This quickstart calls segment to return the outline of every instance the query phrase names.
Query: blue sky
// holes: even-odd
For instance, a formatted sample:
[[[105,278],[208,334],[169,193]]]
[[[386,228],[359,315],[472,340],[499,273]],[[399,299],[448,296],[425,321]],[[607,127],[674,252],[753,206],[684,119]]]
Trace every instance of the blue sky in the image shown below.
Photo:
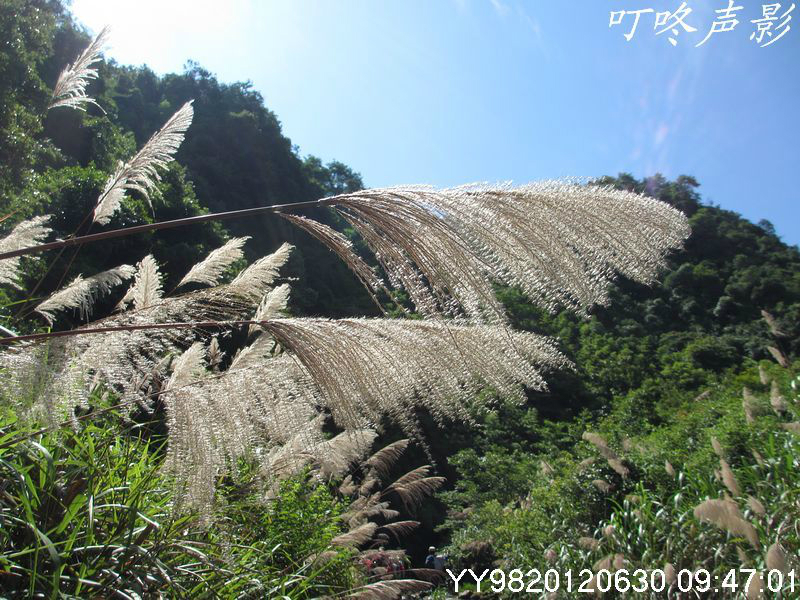
[[[108,54],[125,64],[146,64],[159,73],[181,71],[186,59],[195,60],[226,82],[250,80],[282,122],[285,134],[305,153],[343,161],[362,174],[368,187],[420,182],[443,186],[478,181],[525,181],[566,176],[598,176],[626,171],[638,177],[659,172],[670,178],[684,173],[697,177],[704,200],[738,212],[752,220],[769,219],[786,242],[800,244],[799,193],[796,182],[800,145],[797,104],[800,99],[800,6],[793,11],[787,34],[766,48],[749,39],[762,10],[762,2],[739,0],[736,29],[714,34],[698,48],[726,0],[686,0],[692,11],[685,20],[696,32],[679,31],[675,46],[654,31],[655,13],[643,13],[632,41],[625,41],[634,17],[628,14],[621,25],[609,27],[610,11],[647,9],[676,11],[681,0],[394,0],[290,1],[72,0],[73,13],[94,33],[108,23],[113,28]],[[784,2],[778,17],[792,4]]]

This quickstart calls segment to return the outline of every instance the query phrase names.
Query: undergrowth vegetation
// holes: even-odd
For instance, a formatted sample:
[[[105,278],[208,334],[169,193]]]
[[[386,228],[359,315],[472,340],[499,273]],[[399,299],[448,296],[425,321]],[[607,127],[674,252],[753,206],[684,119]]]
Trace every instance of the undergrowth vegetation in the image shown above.
[[[211,528],[197,513],[174,513],[172,489],[162,470],[165,439],[151,432],[148,423],[130,422],[114,410],[80,419],[74,426],[37,434],[33,424],[22,424],[6,409],[0,422],[0,481],[0,587],[7,598],[44,597],[183,597],[258,598],[278,596],[301,598],[340,594],[367,582],[357,570],[349,548],[331,546],[332,540],[346,530],[340,516],[347,504],[328,487],[313,483],[305,473],[282,483],[271,500],[266,502],[263,483],[254,466],[243,461],[238,474],[223,486],[223,502]],[[332,553],[323,561],[313,559],[324,552]]]
[[[629,571],[663,569],[669,578],[664,593],[677,594],[677,572],[704,569],[721,582],[731,569],[752,568],[766,581],[768,570],[787,572],[796,567],[800,544],[800,436],[800,398],[796,370],[765,363],[753,364],[703,391],[701,395],[687,394],[669,424],[644,434],[631,430],[621,409],[595,424],[596,431],[579,432],[580,424],[574,423],[575,448],[566,451],[541,455],[526,471],[530,489],[509,503],[487,498],[465,512],[455,512],[448,526],[454,530],[450,551],[457,564],[479,569],[499,563],[509,570],[517,566],[576,573],[585,568]],[[740,579],[737,589],[722,589],[712,597],[763,597],[754,589],[746,592]],[[457,484],[457,491],[448,493],[451,505],[456,508],[467,498],[476,497],[467,486]],[[470,471],[465,471],[465,481],[475,480]],[[720,587],[711,580],[705,591]],[[692,586],[703,591],[701,579]]]

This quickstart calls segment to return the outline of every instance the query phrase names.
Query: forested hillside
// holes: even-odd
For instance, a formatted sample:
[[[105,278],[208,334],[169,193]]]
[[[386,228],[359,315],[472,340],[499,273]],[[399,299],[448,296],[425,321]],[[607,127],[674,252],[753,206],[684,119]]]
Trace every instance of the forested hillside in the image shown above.
[[[345,165],[335,161],[325,165],[315,156],[300,157],[283,134],[277,117],[265,107],[262,97],[246,83],[223,84],[198,65],[189,64],[185,73],[160,78],[145,67],[132,68],[104,62],[91,90],[97,102],[85,111],[50,111],[43,120],[50,86],[60,71],[90,40],[56,3],[11,3],[3,5],[3,39],[15,40],[12,54],[5,55],[2,66],[3,106],[0,118],[3,169],[0,211],[13,212],[16,219],[59,210],[53,230],[62,236],[89,231],[82,219],[101,190],[108,171],[142,145],[185,102],[193,99],[196,117],[176,161],[164,177],[152,212],[144,202],[129,204],[104,227],[108,229],[208,212],[301,201],[362,188],[361,177]],[[326,249],[273,215],[224,223],[230,235],[253,237],[247,247],[247,258],[261,256],[288,240],[298,248],[288,275],[301,278],[293,302],[300,313],[336,316],[374,313],[374,307],[349,270]],[[62,254],[39,290],[44,294],[79,273],[137,261],[143,248],[151,249],[157,261],[170,264],[166,288],[177,283],[176,277],[222,240],[222,228],[215,224],[106,243],[94,253]],[[38,281],[42,272],[29,272],[29,282]]]
[[[170,476],[160,468],[165,455],[166,408],[161,403],[132,414],[116,412],[114,389],[96,390],[71,417],[73,426],[54,430],[50,421],[24,423],[4,391],[0,425],[0,473],[15,484],[0,483],[0,520],[0,541],[13,549],[0,556],[0,590],[21,599],[68,582],[77,597],[91,588],[107,594],[120,582],[145,597],[175,588],[185,597],[313,597],[386,580],[370,568],[378,547],[409,550],[411,566],[419,566],[428,545],[447,546],[452,566],[558,569],[691,568],[697,563],[717,573],[744,561],[758,569],[775,568],[775,553],[797,558],[798,423],[797,356],[800,346],[800,251],[783,243],[768,222],[753,224],[737,214],[703,202],[700,183],[687,174],[670,181],[657,174],[640,180],[624,173],[595,183],[654,197],[685,213],[692,231],[683,248],[670,254],[657,282],[649,286],[621,277],[612,285],[609,304],[591,308],[588,316],[537,308],[518,287],[495,286],[513,329],[552,336],[575,368],[546,371],[547,391],[526,390],[524,402],[504,397],[486,383],[467,419],[442,418],[439,405],[410,404],[419,436],[409,443],[394,414],[380,423],[379,432],[341,464],[308,469],[264,490],[260,468],[245,458],[219,480],[214,514],[174,515]],[[25,219],[52,213],[53,239],[213,212],[310,200],[363,189],[362,177],[349,166],[299,154],[268,107],[270,101],[248,83],[226,83],[190,61],[183,73],[158,76],[147,68],[100,62],[87,111],[47,109],[58,74],[91,40],[57,0],[11,0],[0,7],[0,238]],[[225,276],[291,242],[296,248],[278,281],[292,284],[288,313],[300,316],[375,316],[379,309],[345,263],[318,241],[273,214],[140,234],[23,259],[19,287],[0,287],[0,325],[19,333],[74,327],[88,320],[74,311],[60,313],[53,325],[32,312],[37,302],[76,277],[153,257],[164,269],[163,289],[174,291],[183,274],[231,237],[250,236],[243,255]],[[174,161],[163,172],[151,205],[134,192],[105,226],[87,219],[109,175],[190,99],[196,116]],[[331,210],[320,207],[305,213],[345,234],[369,265],[378,264],[359,235]],[[728,528],[706,515],[702,503],[719,498],[750,528]],[[417,319],[407,294],[377,295],[388,315]],[[209,359],[211,378],[234,361],[224,339]],[[332,448],[342,427],[324,418],[324,442]],[[96,313],[109,313],[122,296],[122,289],[99,301]],[[412,539],[406,538],[412,517],[422,523]],[[105,498],[104,513],[95,517],[95,499]],[[151,385],[169,380],[162,368]],[[480,349],[488,355],[500,351],[488,344]]]

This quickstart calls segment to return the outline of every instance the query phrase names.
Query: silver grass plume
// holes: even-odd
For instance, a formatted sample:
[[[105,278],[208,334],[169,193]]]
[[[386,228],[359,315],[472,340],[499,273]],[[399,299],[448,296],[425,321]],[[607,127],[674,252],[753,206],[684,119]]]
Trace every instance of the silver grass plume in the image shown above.
[[[767,552],[765,562],[768,570],[776,570],[785,574],[789,571],[790,565],[790,559],[786,552],[780,543],[776,542],[770,546]]]
[[[367,459],[364,464],[377,473],[380,478],[386,476],[399,458],[403,455],[409,444],[409,439],[400,439],[380,449]]]
[[[585,550],[590,551],[595,551],[599,549],[601,545],[600,541],[588,536],[583,536],[578,539],[578,545]]]
[[[373,294],[378,290],[384,288],[384,283],[376,274],[373,268],[368,265],[353,251],[352,244],[344,235],[325,224],[303,216],[286,213],[277,213],[282,217],[305,231],[320,241],[340,257],[345,264],[358,278],[365,287]]]
[[[712,436],[711,439],[711,444],[713,449],[715,453],[720,459],[724,459],[726,455],[724,449],[721,444],[716,437]]]
[[[762,364],[759,364],[758,368],[760,381],[762,385],[766,385],[770,383],[770,378]]]
[[[290,286],[285,283],[267,293],[253,316],[252,320],[257,321],[266,321],[280,316],[282,312],[286,310],[289,300]],[[251,325],[248,332],[250,336],[258,330],[259,326],[255,325]]]
[[[749,580],[746,591],[746,596],[747,600],[759,600],[764,598],[763,590],[765,589],[765,584],[763,572],[757,571]]]
[[[335,421],[345,428],[357,428],[379,421],[382,416],[391,416],[409,431],[414,431],[413,406],[425,406],[438,421],[455,418],[470,419],[466,408],[474,399],[474,393],[488,385],[509,398],[524,402],[523,386],[541,390],[547,387],[538,369],[570,367],[570,363],[556,348],[552,340],[534,334],[488,325],[460,325],[437,321],[430,322],[398,319],[354,319],[330,320],[310,319],[275,319],[264,323],[264,328],[297,359],[317,386]]]
[[[771,335],[776,338],[784,338],[789,337],[787,333],[781,329],[776,319],[772,314],[765,310],[761,310],[761,314],[768,326]]]
[[[215,468],[217,464],[206,442],[213,437],[213,421],[207,420],[207,412],[198,409],[197,403],[187,386],[203,376],[205,372],[205,362],[206,348],[202,342],[195,342],[173,362],[172,374],[166,384],[162,397],[166,409],[167,423],[170,432],[182,430],[195,432],[191,440],[178,436],[170,436],[164,467],[169,472],[179,475],[179,481],[186,487],[186,496],[180,498],[193,506],[202,507],[210,506],[214,496],[214,480],[217,474]],[[192,473],[185,473],[185,463],[190,460],[193,467]]]
[[[52,325],[55,319],[55,313],[67,309],[78,309],[80,317],[85,320],[91,315],[94,303],[96,299],[108,294],[116,286],[131,278],[135,272],[135,268],[130,265],[123,265],[86,278],[79,275],[68,285],[52,295],[36,307],[35,311],[41,315]]]
[[[428,582],[412,579],[394,579],[396,580],[379,581],[371,583],[356,589],[345,597],[355,600],[394,600],[414,594],[418,594],[429,590],[434,586]]]
[[[757,400],[749,388],[745,386],[742,390],[743,404],[743,410],[748,424],[753,424],[755,421],[755,417],[758,411]]]
[[[9,234],[0,239],[0,252],[9,252],[37,244],[43,241],[52,230],[44,224],[52,217],[45,215],[21,222],[14,227]],[[7,284],[19,289],[20,287],[17,280],[20,263],[20,257],[0,260],[0,285]]]
[[[51,102],[48,109],[63,106],[84,110],[84,105],[88,103],[97,105],[95,101],[85,93],[90,80],[97,78],[98,71],[92,66],[100,60],[100,53],[108,38],[109,28],[105,27],[100,32],[95,39],[78,57],[75,62],[68,66],[61,72],[55,85]]]
[[[125,405],[132,410],[150,402],[151,375],[165,356],[176,354],[199,339],[208,339],[203,331],[165,329],[148,331],[122,331],[86,336],[65,337],[42,343],[21,345],[0,354],[0,384],[16,391],[14,397],[33,399],[36,409],[52,420],[68,416],[73,406],[83,402],[93,381],[99,381],[117,391]],[[254,403],[255,414],[277,416],[254,419],[250,412],[245,415],[224,405],[224,397],[216,398],[221,413],[235,416],[249,427],[230,426],[232,434],[240,430],[245,438],[254,427],[269,427],[269,434],[281,443],[302,425],[296,422],[301,419],[298,398],[309,398],[312,407],[319,393],[304,371],[283,365],[277,374],[265,368],[254,369],[247,378],[241,368],[262,360],[271,353],[271,341],[259,339],[238,356],[238,368],[224,379],[241,399],[241,404]],[[149,306],[119,313],[92,323],[96,328],[182,321],[219,321],[251,318],[262,296],[254,297],[252,286],[245,290],[223,285],[156,300],[154,290],[156,265],[139,264],[141,286],[132,286],[123,304],[130,304],[135,290],[140,298],[139,304]],[[268,270],[273,278],[289,253],[283,252],[278,261],[273,254]],[[20,416],[32,414],[30,407],[17,406]],[[272,282],[262,273],[257,279],[263,284]],[[231,435],[231,447],[239,447],[237,436]],[[225,387],[215,393],[234,396]],[[278,412],[270,411],[275,402],[281,403]]]
[[[330,543],[335,546],[349,547],[360,546],[371,540],[377,528],[377,523],[368,522],[346,533],[340,535],[332,539]]]
[[[796,435],[800,436],[800,422],[793,422],[789,423],[784,423],[780,426],[785,430]]]
[[[780,349],[773,346],[768,346],[767,349],[772,356],[781,367],[785,368],[789,368],[790,364],[789,360],[786,356]]]
[[[396,521],[381,526],[381,528],[389,531],[399,542],[399,538],[409,534],[419,527],[420,521],[408,520]]]
[[[592,481],[592,485],[600,492],[604,494],[609,494],[615,488],[611,484],[604,480],[600,479],[596,479]]]
[[[219,345],[218,336],[214,336],[209,344],[206,357],[209,365],[213,370],[218,371],[226,353],[221,350]]]
[[[318,464],[318,474],[324,479],[344,476],[358,460],[362,458],[371,447],[378,435],[374,430],[366,429],[345,431],[330,439],[320,443],[315,449]]]
[[[287,261],[294,247],[288,243],[284,243],[273,253],[256,261],[240,272],[228,286],[228,289],[252,301],[259,302],[265,293],[271,289],[272,284],[277,277],[280,269]]]
[[[720,457],[721,476],[723,483],[733,496],[741,496],[741,491],[738,482],[730,466],[726,460]]]
[[[399,478],[385,489],[396,492],[408,510],[412,511],[422,505],[423,501],[430,496],[446,481],[444,477],[434,476],[430,476],[431,466],[425,465],[409,472]]]
[[[756,498],[752,496],[748,496],[747,503],[752,512],[760,516],[766,516],[766,509],[761,501]]]
[[[776,380],[772,380],[771,384],[770,399],[770,403],[773,410],[776,414],[780,415],[788,411],[788,404],[781,393],[779,384]]]
[[[180,108],[165,124],[159,131],[155,133],[136,155],[126,163],[120,161],[114,173],[108,178],[94,210],[93,222],[104,224],[108,222],[119,207],[127,190],[135,190],[139,192],[150,202],[149,194],[160,180],[159,169],[165,168],[168,163],[174,160],[174,155],[183,141],[185,132],[191,124],[193,116],[193,109],[190,100]]]
[[[138,310],[156,306],[162,298],[163,294],[161,276],[158,265],[152,255],[147,255],[137,265],[134,282],[119,303],[117,309],[125,309],[128,305],[132,303],[134,308]]]
[[[243,257],[242,247],[250,236],[238,238],[232,238],[221,247],[210,252],[206,258],[193,266],[187,274],[182,278],[177,287],[193,282],[213,286],[217,284],[227,269],[235,262]]]
[[[690,231],[685,215],[664,203],[649,198],[596,185],[585,186],[561,181],[549,181],[514,187],[503,185],[474,185],[440,190],[423,186],[371,189],[326,199],[370,246],[394,287],[404,286],[419,313],[428,316],[447,314],[494,322],[504,321],[503,311],[492,291],[492,281],[518,286],[536,303],[552,311],[562,306],[584,314],[591,305],[608,303],[608,284],[618,273],[642,283],[652,283],[668,252],[681,246]],[[341,256],[351,251],[331,236],[316,236]],[[300,225],[308,231],[312,228],[304,222]]]
[[[699,520],[709,522],[732,534],[744,537],[757,550],[760,546],[758,535],[753,525],[745,520],[734,501],[727,499],[708,499],[694,508],[694,516]]]

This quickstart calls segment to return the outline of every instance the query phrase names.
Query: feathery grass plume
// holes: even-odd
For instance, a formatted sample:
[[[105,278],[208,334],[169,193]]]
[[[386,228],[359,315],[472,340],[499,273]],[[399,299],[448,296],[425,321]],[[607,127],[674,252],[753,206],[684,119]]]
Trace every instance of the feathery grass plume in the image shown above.
[[[280,212],[279,215],[316,238],[336,254],[355,275],[373,296],[377,291],[384,289],[385,285],[381,278],[377,276],[374,269],[368,265],[354,252],[352,243],[343,235],[325,224],[303,216]]]
[[[762,516],[766,515],[766,510],[763,504],[756,498],[752,496],[748,496],[747,503],[751,510],[757,515]]]
[[[208,339],[207,333],[199,330],[164,329],[145,331],[121,331],[95,335],[54,339],[47,342],[25,345],[0,354],[2,385],[20,392],[19,398],[34,398],[35,408],[20,408],[19,415],[42,413],[51,422],[69,414],[74,405],[82,403],[93,380],[100,381],[116,391],[130,410],[150,402],[148,384],[142,382],[143,375],[152,372],[164,356],[177,353],[199,339]],[[248,435],[256,427],[269,429],[269,435],[280,443],[305,426],[306,405],[292,403],[308,401],[312,406],[319,405],[319,391],[305,372],[291,359],[268,363],[266,367],[252,368],[254,364],[270,356],[272,342],[258,340],[237,357],[236,371],[226,374],[221,387],[208,394],[217,394],[219,421],[235,416],[241,423],[229,426],[232,447],[238,447],[240,435]],[[180,321],[217,321],[247,319],[257,307],[262,295],[253,296],[252,289],[242,290],[223,285],[160,299],[146,308],[123,312],[92,323],[95,327],[120,327]],[[153,273],[141,283],[141,288],[153,289]],[[226,396],[239,401],[231,406],[223,404]],[[134,284],[127,295],[126,304],[133,298]],[[245,407],[251,403],[253,410],[245,415]],[[274,265],[268,269],[278,274]],[[246,366],[252,370],[240,373]],[[146,299],[154,294],[141,294]]]
[[[474,400],[474,393],[488,385],[501,394],[521,402],[526,399],[522,388],[545,389],[545,383],[538,368],[567,368],[571,364],[556,348],[552,340],[525,332],[511,331],[499,326],[452,324],[439,321],[380,319],[354,319],[332,320],[307,318],[303,319],[275,319],[264,323],[264,328],[300,362],[318,387],[335,421],[345,428],[359,428],[365,423],[376,423],[384,416],[393,417],[406,431],[415,432],[414,407],[424,405],[439,422],[455,417],[471,419],[466,407]]]
[[[759,364],[758,368],[759,376],[760,381],[762,385],[766,385],[770,383],[770,378],[763,365]]]
[[[250,236],[231,239],[222,246],[212,251],[200,262],[194,265],[175,287],[180,287],[188,283],[193,282],[213,286],[217,285],[227,269],[235,262],[243,257],[242,248]]]
[[[768,326],[771,335],[776,338],[784,338],[789,336],[780,328],[775,318],[772,314],[765,310],[761,310],[761,314]]]
[[[331,539],[331,545],[336,546],[350,547],[359,546],[364,544],[372,539],[378,526],[375,523],[369,522],[359,526],[352,530]]]
[[[800,422],[794,422],[790,423],[784,423],[780,426],[785,430],[796,435],[800,435]]]
[[[582,460],[579,464],[579,470],[584,470],[596,462],[596,458],[594,457],[589,457],[587,458]]]
[[[615,470],[617,470],[611,462],[621,464],[619,457],[608,445],[606,440],[599,434],[587,431],[582,434],[582,439],[594,445],[601,455],[608,461],[610,466]]]
[[[218,371],[221,363],[224,358],[225,354],[220,348],[218,340],[218,336],[214,336],[209,344],[206,357],[210,368],[215,371]]]
[[[431,476],[422,478],[402,484],[394,483],[387,488],[397,493],[406,508],[409,512],[413,512],[421,506],[425,499],[430,496],[443,485],[446,481],[445,477],[435,476]]]
[[[790,364],[788,359],[784,353],[779,349],[773,346],[768,346],[767,349],[779,365],[784,368],[789,368]]]
[[[400,439],[380,449],[367,459],[364,464],[376,473],[380,477],[385,477],[403,454],[407,448],[410,442],[408,439]]]
[[[737,557],[741,566],[750,566],[751,562],[746,552],[738,545],[736,545],[736,549]]]
[[[402,521],[395,521],[381,526],[380,529],[388,530],[399,542],[401,536],[402,537],[408,535],[420,526],[420,522],[412,520],[406,520]]]
[[[95,300],[100,297],[109,293],[116,286],[133,277],[136,270],[132,265],[121,265],[121,266],[102,272],[84,279],[80,274],[68,285],[52,295],[37,306],[35,311],[41,315],[52,325],[55,320],[55,313],[67,309],[78,309],[81,319],[87,319],[91,314]]]
[[[750,389],[745,386],[742,390],[743,404],[743,408],[747,423],[752,425],[755,421],[755,416],[757,412],[757,401]]]
[[[504,322],[503,310],[493,294],[492,281],[518,286],[536,303],[552,311],[562,306],[584,314],[591,305],[608,303],[607,284],[619,273],[639,282],[652,283],[668,252],[681,246],[690,231],[685,215],[664,203],[649,198],[596,185],[585,186],[563,181],[548,181],[516,187],[505,185],[472,185],[440,190],[424,186],[372,189],[332,197],[327,200],[356,229],[375,254],[393,286],[404,286],[419,313],[428,316],[440,314],[461,315],[490,322]],[[319,237],[337,253],[343,252],[341,244]]]
[[[788,411],[788,405],[780,391],[780,387],[777,381],[773,380],[771,384],[770,399],[770,403],[773,410],[776,414],[780,415]]]
[[[119,303],[116,309],[123,310],[132,302],[134,309],[138,310],[156,306],[161,300],[163,295],[161,274],[157,263],[152,255],[147,255],[137,265],[134,282]]]
[[[320,443],[314,451],[319,465],[318,470],[323,479],[328,479],[345,475],[357,461],[361,459],[371,447],[378,433],[370,429],[360,429],[358,430],[347,430],[330,439]]]
[[[108,222],[119,207],[125,196],[127,190],[139,191],[150,204],[150,195],[161,177],[159,171],[172,161],[184,138],[184,134],[191,124],[193,116],[192,101],[188,101],[150,139],[135,156],[125,163],[120,161],[114,173],[108,178],[94,210],[93,222],[104,224]]]
[[[418,594],[429,590],[433,587],[433,583],[412,579],[394,579],[396,580],[379,581],[370,583],[355,590],[346,597],[355,600],[394,600],[415,594]]]
[[[51,218],[49,214],[21,222],[14,227],[9,234],[0,239],[0,253],[17,250],[40,243],[47,237],[51,229],[44,224]],[[17,281],[21,257],[0,260],[0,285],[6,284],[21,289]]]
[[[290,286],[284,283],[268,292],[264,297],[255,314],[251,319],[255,321],[266,321],[280,316],[281,312],[286,311],[289,299],[290,291]],[[250,325],[247,335],[252,335],[261,329],[258,325]]]
[[[749,580],[746,591],[746,596],[747,600],[758,600],[764,598],[763,590],[765,589],[765,585],[763,573],[759,571],[754,574]]]
[[[725,456],[725,452],[721,444],[716,437],[712,436],[711,439],[711,444],[714,451],[717,456],[722,460]]]
[[[274,281],[278,276],[280,268],[287,262],[294,247],[288,243],[284,243],[273,253],[258,260],[240,272],[227,287],[232,291],[241,295],[251,301],[259,302],[263,296],[271,287]]]
[[[607,461],[608,465],[618,474],[623,478],[627,478],[630,473],[629,469],[625,466],[621,460],[608,458]]]
[[[428,476],[432,468],[428,465],[424,465],[416,468],[400,477],[387,487],[385,491],[392,491],[398,494],[407,509],[412,512],[421,505],[425,498],[431,495],[446,481],[444,477]]]
[[[753,526],[744,519],[735,502],[727,499],[720,500],[716,499],[708,499],[694,508],[694,516],[699,520],[709,522],[733,535],[742,536],[755,548],[759,549],[760,545],[757,532]]]
[[[786,574],[789,570],[790,567],[789,558],[786,552],[780,543],[776,542],[771,545],[766,553],[765,562],[768,570],[776,570]]]
[[[740,496],[741,493],[739,485],[734,473],[725,459],[720,458],[721,474],[721,478],[725,486],[733,496]]]
[[[666,563],[663,568],[664,572],[665,580],[667,586],[671,586],[677,579],[677,572],[674,566],[670,563]]]
[[[56,83],[48,110],[56,107],[63,106],[85,110],[84,104],[90,103],[99,106],[94,100],[86,94],[86,89],[90,81],[98,76],[97,69],[91,67],[100,60],[100,54],[108,39],[109,27],[104,27],[95,39],[78,57],[75,62],[65,68],[60,74]]]
[[[614,489],[612,485],[604,480],[598,479],[592,480],[592,485],[599,491],[604,494],[608,494]]]
[[[665,462],[665,470],[667,474],[671,477],[675,477],[676,473],[676,472],[672,464],[667,460]]]
[[[588,536],[583,536],[578,539],[578,546],[585,550],[590,551],[595,551],[599,549],[601,545],[600,541]]]
[[[615,554],[608,554],[594,563],[592,569],[596,572],[603,571],[612,571],[615,558]]]
[[[539,464],[541,474],[545,477],[551,477],[555,471],[551,465],[545,460],[541,460]]]
[[[170,436],[164,466],[167,472],[184,475],[188,478],[179,482],[185,485],[187,498],[190,505],[198,507],[210,507],[214,496],[214,480],[219,462],[215,454],[212,442],[215,436],[213,431],[215,420],[208,420],[208,415],[198,398],[189,391],[186,386],[204,375],[206,348],[202,342],[195,342],[173,362],[172,374],[166,384],[162,396],[166,410],[167,424],[170,431],[192,431],[195,435],[188,440],[181,436]],[[186,473],[185,466],[188,462],[193,466],[192,473]]]

